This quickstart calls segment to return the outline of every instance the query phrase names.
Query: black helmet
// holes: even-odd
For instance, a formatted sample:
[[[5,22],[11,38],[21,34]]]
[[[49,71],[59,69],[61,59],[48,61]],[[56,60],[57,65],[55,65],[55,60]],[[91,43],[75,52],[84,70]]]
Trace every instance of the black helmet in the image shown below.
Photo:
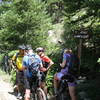
[[[37,47],[39,48],[36,48],[36,52],[44,52],[44,48],[41,47]]]
[[[26,49],[25,45],[19,45],[18,48],[20,50],[25,50]]]

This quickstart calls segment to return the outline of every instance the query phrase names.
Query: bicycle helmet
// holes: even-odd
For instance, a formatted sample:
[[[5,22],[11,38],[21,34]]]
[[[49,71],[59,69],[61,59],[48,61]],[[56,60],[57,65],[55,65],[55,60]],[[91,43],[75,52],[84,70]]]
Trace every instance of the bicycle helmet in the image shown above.
[[[25,50],[26,49],[25,45],[19,45],[18,48],[20,50]]]
[[[39,48],[36,48],[36,52],[44,52],[44,48],[41,47],[37,47]]]
[[[70,51],[69,48],[65,48],[63,52],[64,53],[68,53]]]
[[[31,50],[32,49],[31,45],[26,45],[26,50]]]

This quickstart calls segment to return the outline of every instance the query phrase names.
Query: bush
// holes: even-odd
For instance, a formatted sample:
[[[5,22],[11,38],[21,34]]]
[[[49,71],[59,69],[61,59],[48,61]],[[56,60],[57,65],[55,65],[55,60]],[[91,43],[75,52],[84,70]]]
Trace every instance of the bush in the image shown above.
[[[0,64],[3,64],[3,60],[4,54],[0,54]]]
[[[10,51],[8,54],[8,55],[10,58],[17,52],[19,51],[17,50],[12,50],[14,51]]]
[[[11,82],[13,82],[13,85],[15,83],[16,79],[16,73],[13,69],[11,72]]]

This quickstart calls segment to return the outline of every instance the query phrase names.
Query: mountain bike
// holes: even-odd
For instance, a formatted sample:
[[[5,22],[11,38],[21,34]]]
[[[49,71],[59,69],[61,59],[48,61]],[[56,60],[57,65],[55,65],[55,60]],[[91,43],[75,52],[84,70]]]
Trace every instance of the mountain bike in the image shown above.
[[[38,67],[36,68],[31,68],[32,75],[33,81],[33,83],[31,87],[31,100],[46,100],[46,96],[44,92],[40,86],[42,78],[42,71],[41,73]]]
[[[74,79],[72,76],[68,75],[64,75],[61,79],[59,85],[57,94],[56,99],[57,100],[70,100],[70,97],[69,99],[70,96],[69,97],[68,86],[68,82],[73,82],[74,80]]]

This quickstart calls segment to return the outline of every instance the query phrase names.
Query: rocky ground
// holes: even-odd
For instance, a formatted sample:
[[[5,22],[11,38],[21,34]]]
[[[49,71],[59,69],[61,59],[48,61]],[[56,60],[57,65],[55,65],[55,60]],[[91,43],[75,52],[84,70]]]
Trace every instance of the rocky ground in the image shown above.
[[[9,76],[5,75],[0,75],[0,100],[17,100],[15,96],[12,94],[13,92],[12,84],[9,82]]]
[[[16,97],[10,93],[14,92],[13,91],[11,84],[8,83],[3,81],[4,80],[0,79],[0,100],[16,100]]]

